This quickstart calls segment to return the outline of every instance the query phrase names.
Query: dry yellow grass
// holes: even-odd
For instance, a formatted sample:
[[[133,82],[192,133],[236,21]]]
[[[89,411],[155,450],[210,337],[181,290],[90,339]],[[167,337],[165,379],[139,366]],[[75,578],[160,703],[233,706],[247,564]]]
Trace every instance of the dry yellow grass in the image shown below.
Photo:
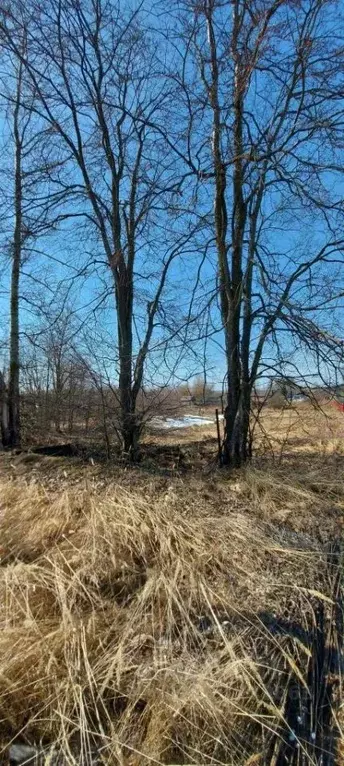
[[[336,452],[343,454],[344,434],[344,413],[334,408],[329,402],[316,409],[308,403],[299,403],[294,406],[281,410],[269,408],[263,409],[256,427],[256,432],[259,451],[273,451],[276,457],[284,457],[290,453],[298,454],[302,452],[319,457]]]
[[[259,414],[259,421],[255,423],[256,415],[253,410],[252,423],[255,428],[256,440],[261,451],[264,447],[269,451],[273,450],[278,454],[288,449],[299,451],[304,448],[315,453],[322,452],[326,446],[331,444],[340,448],[344,439],[344,412],[339,411],[330,403],[325,403],[316,407],[306,402],[299,402],[294,405],[279,409],[265,406]],[[158,437],[159,442],[183,443],[196,440],[202,437],[216,438],[215,413],[214,408],[198,408],[195,413],[215,420],[213,424],[168,432],[164,431]],[[148,436],[148,441],[156,441],[158,434],[154,433]]]
[[[314,587],[320,555],[312,538],[291,532],[287,542],[276,525],[267,526],[254,514],[232,507],[229,488],[227,502],[217,515],[207,513],[206,503],[200,509],[201,496],[178,495],[173,489],[149,502],[118,487],[111,487],[99,498],[87,490],[51,498],[39,486],[2,484],[1,537],[6,564],[1,571],[0,710],[6,745],[11,737],[23,731],[31,739],[57,742],[70,764],[78,761],[75,754],[82,751],[85,757],[95,747],[100,748],[107,762],[135,763],[154,762],[207,761],[243,763],[248,729],[247,758],[262,725],[268,731],[279,723],[279,700],[291,667],[290,653],[277,638],[273,643],[258,615],[277,611],[283,615],[293,602],[294,618],[302,622],[307,616],[307,588]],[[268,492],[262,477],[242,484],[250,502],[257,496],[257,511],[262,509],[261,499]],[[277,673],[280,677],[272,695],[268,679]],[[200,630],[200,620],[205,617],[212,630]],[[235,497],[241,492],[234,484]]]
[[[264,764],[272,734],[283,725],[285,693],[289,677],[294,674],[304,683],[308,649],[299,638],[312,622],[314,600],[330,597],[323,567],[327,540],[341,535],[344,499],[341,465],[329,449],[328,475],[312,461],[291,472],[289,462],[268,469],[258,464],[229,478],[220,472],[211,476],[148,480],[146,475],[120,473],[120,483],[100,480],[96,468],[75,468],[79,484],[71,486],[68,461],[55,461],[60,468],[58,488],[26,467],[26,474],[17,477],[16,461],[0,485],[0,738],[3,753],[14,738],[42,744],[48,755],[52,746],[62,754],[64,764],[91,764],[94,751],[101,755],[102,763],[138,766],[155,763]],[[288,617],[295,630],[289,634],[270,627]]]

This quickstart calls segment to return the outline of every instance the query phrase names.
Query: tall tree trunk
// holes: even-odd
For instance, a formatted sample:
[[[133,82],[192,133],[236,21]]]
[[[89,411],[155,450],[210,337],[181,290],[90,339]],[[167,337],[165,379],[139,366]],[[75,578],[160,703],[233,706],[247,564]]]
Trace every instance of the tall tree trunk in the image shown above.
[[[8,399],[9,439],[11,448],[20,446],[21,440],[19,374],[20,367],[19,348],[19,288],[22,248],[22,170],[21,166],[22,152],[22,141],[20,136],[19,119],[21,84],[21,66],[20,64],[18,75],[16,101],[14,112],[15,163],[15,187],[14,191],[15,219],[12,261],[10,305],[10,353]]]
[[[119,349],[119,389],[120,411],[120,423],[119,430],[121,437],[121,447],[123,452],[129,456],[131,460],[136,460],[137,454],[139,432],[135,410],[135,402],[132,395],[133,353],[132,318],[133,289],[131,276],[126,265],[122,261],[119,279],[121,284],[117,283],[116,297],[117,301],[118,333]]]
[[[233,172],[232,251],[231,266],[229,269],[227,237],[228,220],[226,196],[226,166],[223,160],[221,147],[222,119],[219,97],[219,70],[213,18],[214,3],[210,0],[206,8],[206,13],[210,51],[212,79],[209,95],[213,113],[213,154],[215,177],[215,200],[214,211],[220,287],[221,312],[225,338],[227,373],[227,402],[224,414],[225,433],[222,454],[222,464],[237,466],[246,459],[245,436],[243,432],[244,422],[243,414],[246,409],[242,396],[242,375],[240,351],[240,327],[242,296],[242,267],[243,243],[246,219],[246,207],[243,191],[243,112],[244,84],[242,79],[240,54],[238,50],[238,42],[240,26],[240,6],[238,0],[234,0],[233,21],[232,54],[235,67],[233,93],[234,121],[233,130],[233,151],[234,155]]]

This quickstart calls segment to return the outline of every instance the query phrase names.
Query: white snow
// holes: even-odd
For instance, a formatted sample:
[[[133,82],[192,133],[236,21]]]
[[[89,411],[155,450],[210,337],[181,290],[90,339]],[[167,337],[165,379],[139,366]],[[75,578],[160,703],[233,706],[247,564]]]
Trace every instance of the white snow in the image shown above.
[[[150,421],[151,428],[174,429],[187,428],[195,426],[213,425],[215,421],[205,417],[194,415],[185,415],[179,417],[173,418],[169,418],[155,417]]]

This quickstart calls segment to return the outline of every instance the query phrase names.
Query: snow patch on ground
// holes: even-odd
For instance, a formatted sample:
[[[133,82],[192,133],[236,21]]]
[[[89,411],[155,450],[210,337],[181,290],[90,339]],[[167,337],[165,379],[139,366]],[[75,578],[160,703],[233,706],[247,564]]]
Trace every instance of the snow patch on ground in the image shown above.
[[[169,417],[165,418],[159,417],[154,417],[150,422],[150,427],[158,429],[173,429],[188,428],[196,426],[213,425],[215,421],[205,417],[194,415],[186,415],[174,418]],[[221,418],[224,416],[218,416]]]

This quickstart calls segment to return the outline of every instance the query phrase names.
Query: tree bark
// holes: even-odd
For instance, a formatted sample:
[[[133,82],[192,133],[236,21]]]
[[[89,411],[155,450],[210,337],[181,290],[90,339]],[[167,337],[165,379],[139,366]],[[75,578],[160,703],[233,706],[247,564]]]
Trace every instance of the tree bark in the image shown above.
[[[133,349],[132,326],[132,312],[133,288],[131,276],[128,272],[128,267],[122,258],[117,279],[116,292],[119,359],[119,373],[120,431],[122,451],[129,456],[131,460],[135,460],[137,456],[137,449],[139,433],[135,413],[135,402],[132,395],[132,367]]]

